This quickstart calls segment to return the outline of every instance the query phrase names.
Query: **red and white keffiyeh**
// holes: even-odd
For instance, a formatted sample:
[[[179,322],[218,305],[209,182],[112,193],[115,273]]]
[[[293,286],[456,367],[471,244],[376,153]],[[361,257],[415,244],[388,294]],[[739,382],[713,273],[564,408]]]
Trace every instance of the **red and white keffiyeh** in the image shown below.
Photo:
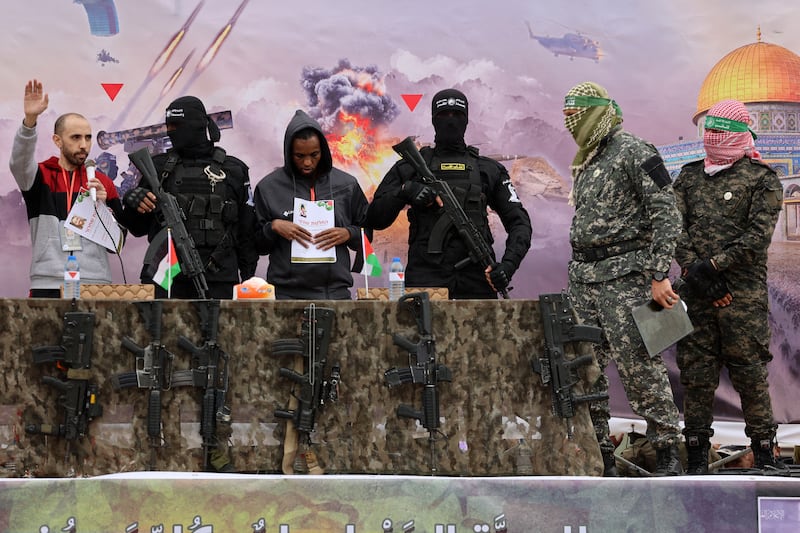
[[[753,137],[750,131],[734,132],[715,129],[705,129],[703,139],[706,155],[704,164],[706,174],[713,175],[730,167],[737,161],[746,156],[758,160],[762,158],[755,148]],[[721,117],[747,124],[752,123],[749,114],[743,103],[735,100],[724,100],[717,103],[709,109],[707,116]]]

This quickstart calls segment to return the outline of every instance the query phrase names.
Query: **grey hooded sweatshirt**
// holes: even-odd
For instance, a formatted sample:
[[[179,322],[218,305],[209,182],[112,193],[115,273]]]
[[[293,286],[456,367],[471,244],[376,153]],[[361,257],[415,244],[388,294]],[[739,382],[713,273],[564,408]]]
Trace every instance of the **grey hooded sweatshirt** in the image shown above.
[[[267,281],[275,286],[277,299],[350,299],[353,282],[350,249],[360,252],[361,248],[360,230],[364,223],[368,202],[355,177],[334,167],[330,148],[318,123],[302,110],[298,110],[287,127],[284,139],[284,166],[276,169],[261,180],[255,188],[254,199],[258,223],[256,240],[259,251],[262,255],[269,254]],[[291,242],[282,237],[272,230],[272,221],[278,219],[293,221],[294,198],[312,200],[312,184],[316,200],[334,200],[334,226],[347,228],[350,233],[348,244],[336,246],[336,263],[291,263]],[[319,133],[322,153],[318,168],[318,177],[314,182],[296,172],[292,162],[291,145],[294,135],[305,128],[312,128]]]

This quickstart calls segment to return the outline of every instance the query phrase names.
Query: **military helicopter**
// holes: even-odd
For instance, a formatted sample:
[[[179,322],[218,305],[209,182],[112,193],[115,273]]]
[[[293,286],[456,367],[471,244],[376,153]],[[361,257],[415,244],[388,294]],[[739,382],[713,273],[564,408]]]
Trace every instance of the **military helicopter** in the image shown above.
[[[119,63],[119,60],[115,58],[105,49],[101,49],[101,50],[97,55],[97,60],[103,67],[107,63]]]
[[[539,36],[534,34],[532,29],[530,23],[526,21],[530,37],[538,42],[544,47],[553,52],[555,56],[564,55],[570,57],[570,61],[576,57],[591,59],[598,63],[603,54],[598,41],[589,38],[578,33],[567,33],[560,37]]]

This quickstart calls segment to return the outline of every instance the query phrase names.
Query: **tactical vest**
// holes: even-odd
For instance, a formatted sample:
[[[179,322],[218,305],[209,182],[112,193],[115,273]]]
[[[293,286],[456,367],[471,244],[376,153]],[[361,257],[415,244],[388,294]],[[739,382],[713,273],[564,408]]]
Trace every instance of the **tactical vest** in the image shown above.
[[[221,147],[215,147],[210,159],[183,160],[174,152],[170,153],[161,176],[162,186],[176,198],[186,217],[185,226],[198,249],[214,249],[212,257],[226,252],[233,244],[232,232],[238,219],[238,203],[232,196],[233,191],[226,181],[228,175],[222,167],[227,154]],[[213,271],[214,264],[205,265]]]
[[[487,198],[484,188],[488,185],[482,178],[478,163],[478,151],[473,147],[469,147],[463,154],[449,154],[443,157],[437,154],[430,148],[422,148],[421,154],[434,175],[448,184],[467,215],[490,244],[492,239],[487,216]],[[424,209],[413,214],[418,226],[418,235],[427,236],[427,254],[441,255],[447,247],[450,240],[458,236],[450,218],[443,210]]]

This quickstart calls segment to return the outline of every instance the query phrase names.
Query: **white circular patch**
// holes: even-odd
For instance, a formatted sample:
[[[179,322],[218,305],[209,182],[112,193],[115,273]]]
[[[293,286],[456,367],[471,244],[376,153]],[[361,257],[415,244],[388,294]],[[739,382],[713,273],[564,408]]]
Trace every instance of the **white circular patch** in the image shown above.
[[[729,191],[724,193],[723,197],[725,201],[730,201],[733,196],[733,194]]]

